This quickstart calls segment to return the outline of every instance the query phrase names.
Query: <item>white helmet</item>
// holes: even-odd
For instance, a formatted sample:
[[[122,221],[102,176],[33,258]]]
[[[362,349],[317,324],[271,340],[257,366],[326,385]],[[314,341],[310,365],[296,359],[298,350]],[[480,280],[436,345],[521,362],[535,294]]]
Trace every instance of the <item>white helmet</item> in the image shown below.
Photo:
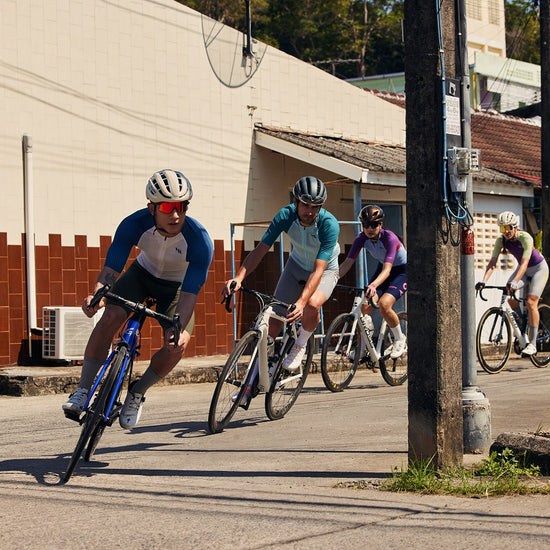
[[[148,181],[146,188],[146,197],[152,203],[189,201],[193,195],[192,187],[189,181],[181,172],[168,169],[155,172]]]
[[[519,225],[519,217],[514,213],[510,211],[505,211],[500,213],[498,217],[498,223],[500,226],[509,225],[516,227]]]

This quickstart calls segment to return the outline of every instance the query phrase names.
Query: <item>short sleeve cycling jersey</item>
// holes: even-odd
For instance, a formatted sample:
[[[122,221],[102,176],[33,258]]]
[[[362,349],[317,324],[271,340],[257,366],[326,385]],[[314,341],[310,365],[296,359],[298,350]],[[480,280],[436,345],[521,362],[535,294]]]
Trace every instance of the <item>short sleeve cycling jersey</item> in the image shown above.
[[[395,266],[407,265],[407,254],[404,246],[399,239],[396,234],[389,230],[381,228],[379,238],[376,242],[372,242],[363,231],[357,235],[348,254],[348,258],[356,259],[360,251],[363,247],[377,260],[382,264],[389,263]]]
[[[304,269],[308,271],[313,271],[315,260],[328,261],[327,270],[338,270],[338,257],[340,250],[338,242],[339,230],[339,225],[335,217],[326,210],[321,208],[315,223],[308,227],[301,225],[298,218],[296,207],[293,203],[279,210],[262,238],[262,242],[271,247],[282,232],[288,233],[292,246],[290,257]]]
[[[509,251],[516,259],[518,263],[525,258],[529,258],[528,267],[531,267],[539,264],[544,259],[540,252],[534,248],[534,241],[530,234],[525,231],[518,231],[516,235],[516,239],[504,239],[503,235],[499,235],[496,240],[492,255],[492,258],[497,258],[502,250],[503,248]]]
[[[155,227],[154,219],[149,210],[145,208],[134,213],[124,219],[117,228],[112,242],[108,250],[105,265],[119,273],[123,270],[133,246],[139,247],[140,251],[136,261],[148,272],[155,277],[169,281],[182,281],[181,291],[197,294],[205,283],[213,254],[213,244],[205,228],[193,218],[186,216],[184,225],[180,234],[169,238],[162,236]]]

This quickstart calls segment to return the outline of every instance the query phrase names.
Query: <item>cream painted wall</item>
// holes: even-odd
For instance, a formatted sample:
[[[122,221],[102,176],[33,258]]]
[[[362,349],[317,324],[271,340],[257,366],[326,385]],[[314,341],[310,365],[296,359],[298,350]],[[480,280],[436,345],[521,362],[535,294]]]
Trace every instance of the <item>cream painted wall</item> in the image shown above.
[[[5,209],[0,224],[0,232],[7,232],[9,244],[19,244],[24,231],[23,202],[22,134],[32,135],[36,244],[46,244],[49,234],[62,234],[63,244],[73,245],[73,235],[87,235],[90,246],[97,246],[99,235],[111,235],[122,217],[145,205],[144,189],[147,178],[157,169],[171,167],[182,170],[191,180],[195,193],[189,214],[203,222],[213,238],[229,240],[229,222],[268,216],[287,200],[287,188],[310,167],[293,161],[267,159],[253,144],[253,123],[391,144],[403,144],[405,111],[324,72],[265,45],[258,44],[259,67],[241,66],[241,35],[171,0],[48,0],[3,0],[0,21],[0,181]]]

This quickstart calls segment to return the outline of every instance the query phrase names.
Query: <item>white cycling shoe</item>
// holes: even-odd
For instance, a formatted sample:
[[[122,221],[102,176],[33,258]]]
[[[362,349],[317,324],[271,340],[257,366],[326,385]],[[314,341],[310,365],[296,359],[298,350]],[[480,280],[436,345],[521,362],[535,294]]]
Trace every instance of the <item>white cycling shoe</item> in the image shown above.
[[[521,354],[529,356],[534,355],[537,353],[537,349],[536,348],[532,343],[530,343],[522,350]]]
[[[295,344],[284,360],[282,366],[285,369],[290,372],[297,372],[300,368],[302,361],[306,351],[306,346],[300,347]]]
[[[404,339],[394,341],[390,355],[391,360],[392,359],[397,359],[402,356],[406,351],[407,353],[407,343],[406,338],[402,338]]]

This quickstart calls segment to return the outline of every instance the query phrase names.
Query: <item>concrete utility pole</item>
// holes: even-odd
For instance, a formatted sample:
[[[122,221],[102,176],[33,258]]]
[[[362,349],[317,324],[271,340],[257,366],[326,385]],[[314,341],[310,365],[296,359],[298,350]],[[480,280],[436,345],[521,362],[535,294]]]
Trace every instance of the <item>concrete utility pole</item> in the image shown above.
[[[463,226],[461,236],[461,271],[462,293],[461,297],[462,315],[462,399],[463,409],[464,453],[475,454],[488,451],[491,444],[491,422],[489,401],[484,393],[477,387],[476,328],[475,297],[474,234],[472,227]],[[471,122],[470,83],[467,44],[466,0],[454,0],[457,7],[457,70],[461,83],[461,109],[462,113],[461,134],[461,146],[467,149],[471,149]],[[467,190],[464,196],[466,208],[473,215],[473,187],[471,173],[467,178]]]
[[[550,94],[550,0],[540,0],[540,42],[541,64],[541,111],[542,115],[541,144],[542,193],[542,212],[543,252],[547,261],[550,261]],[[550,285],[547,286],[544,298],[546,303],[550,303]]]
[[[406,120],[408,271],[408,333],[409,351],[408,414],[409,462],[432,460],[432,465],[437,468],[462,464],[463,450],[462,389],[462,369],[460,333],[461,320],[460,271],[460,249],[442,238],[442,228],[447,227],[443,207],[442,181],[443,145],[443,98],[439,52],[436,1],[405,0],[405,30]],[[443,43],[446,76],[455,77],[455,17],[454,0],[443,0],[441,4]]]

